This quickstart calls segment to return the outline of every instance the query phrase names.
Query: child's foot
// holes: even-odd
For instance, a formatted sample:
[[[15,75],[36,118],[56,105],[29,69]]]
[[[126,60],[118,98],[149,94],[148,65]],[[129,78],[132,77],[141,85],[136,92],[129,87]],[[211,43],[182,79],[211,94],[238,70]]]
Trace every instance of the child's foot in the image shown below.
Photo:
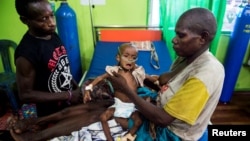
[[[21,134],[14,133],[16,132],[12,129],[10,129],[10,133],[12,137],[15,141],[32,141],[34,138],[31,136],[33,135],[28,132]]]
[[[133,136],[129,133],[125,135],[126,136],[121,137],[121,141],[134,141],[137,135],[136,134]]]
[[[20,134],[28,130],[31,131],[37,131],[39,128],[39,126],[35,124],[35,122],[36,120],[31,118],[29,119],[25,119],[19,120],[15,117],[12,117],[8,119],[8,127],[9,129],[13,129],[13,133],[14,132],[18,134]]]

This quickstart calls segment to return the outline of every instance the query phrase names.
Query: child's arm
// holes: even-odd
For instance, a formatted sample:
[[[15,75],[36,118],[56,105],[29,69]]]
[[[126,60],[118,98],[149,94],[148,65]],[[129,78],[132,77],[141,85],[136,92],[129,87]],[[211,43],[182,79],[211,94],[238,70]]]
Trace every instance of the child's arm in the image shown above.
[[[83,103],[85,103],[92,100],[91,99],[90,93],[93,89],[93,87],[101,81],[108,77],[110,75],[107,73],[104,74],[99,76],[94,79],[90,84],[85,87],[83,99]]]
[[[144,79],[147,79],[152,82],[154,83],[158,80],[159,76],[157,75],[147,75],[146,73],[146,78]]]
[[[155,91],[159,91],[160,89],[158,82],[158,80],[159,76],[157,75],[147,75],[147,73],[144,81],[144,84],[148,87],[155,90]]]

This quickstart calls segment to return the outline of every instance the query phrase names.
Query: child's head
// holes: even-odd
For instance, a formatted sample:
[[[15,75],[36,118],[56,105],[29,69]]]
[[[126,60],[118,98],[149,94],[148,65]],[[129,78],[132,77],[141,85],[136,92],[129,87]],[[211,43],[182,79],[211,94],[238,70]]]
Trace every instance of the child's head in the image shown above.
[[[55,32],[56,26],[56,25],[53,12],[50,3],[47,1],[49,0],[15,0],[15,4],[16,10],[20,17],[20,20],[25,24],[28,26],[29,33],[32,35],[39,37],[46,36],[51,34]]]
[[[134,69],[136,60],[137,60],[138,54],[138,52],[134,45],[130,43],[124,43],[118,47],[118,52],[116,58],[116,59],[118,62],[119,66],[126,70],[130,70]]]

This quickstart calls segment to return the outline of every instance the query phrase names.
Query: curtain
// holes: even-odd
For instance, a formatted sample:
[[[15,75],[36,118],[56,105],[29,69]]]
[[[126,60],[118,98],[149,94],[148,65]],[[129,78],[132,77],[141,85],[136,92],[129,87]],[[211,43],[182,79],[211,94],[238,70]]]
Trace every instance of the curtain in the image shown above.
[[[175,25],[180,15],[187,10],[191,8],[198,7],[203,7],[208,9],[212,11],[216,18],[218,27],[217,33],[213,41],[210,46],[210,50],[214,55],[216,54],[217,46],[218,43],[221,35],[221,29],[223,24],[223,20],[226,7],[226,0],[160,0],[160,24],[163,28],[163,39],[165,40],[172,59],[174,60],[176,56],[174,50],[173,50],[171,41],[174,36],[175,36],[175,32],[174,31]]]

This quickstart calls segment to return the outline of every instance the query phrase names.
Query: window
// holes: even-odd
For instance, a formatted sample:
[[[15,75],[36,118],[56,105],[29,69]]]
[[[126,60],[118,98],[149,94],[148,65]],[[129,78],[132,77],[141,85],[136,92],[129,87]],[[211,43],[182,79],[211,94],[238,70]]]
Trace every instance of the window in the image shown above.
[[[243,10],[244,6],[247,5],[248,1],[249,0],[227,0],[226,5],[226,10],[224,16],[223,23],[221,31],[226,32],[232,32],[234,27],[235,22],[238,14],[239,13]],[[149,17],[149,22],[148,22],[150,26],[158,26],[160,21],[159,18],[160,18],[159,14],[160,10],[159,4],[159,0],[150,0]]]
[[[160,16],[159,13],[160,11],[159,0],[150,0],[149,16],[149,22],[148,20],[149,26],[159,26],[160,18],[159,20]]]
[[[247,5],[248,0],[227,0],[226,10],[224,16],[222,28],[223,33],[224,32],[232,32],[234,27],[235,22],[238,14],[242,11],[245,5]]]

